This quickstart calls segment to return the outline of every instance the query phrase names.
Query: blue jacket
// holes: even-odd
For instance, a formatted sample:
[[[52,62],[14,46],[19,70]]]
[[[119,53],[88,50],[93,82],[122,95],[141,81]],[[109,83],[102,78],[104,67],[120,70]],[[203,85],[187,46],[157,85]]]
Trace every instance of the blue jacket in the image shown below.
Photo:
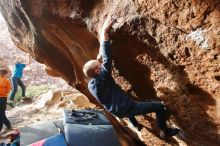
[[[12,77],[21,78],[22,78],[23,73],[23,69],[27,66],[24,64],[20,63],[16,63],[15,65],[14,74],[13,72]]]
[[[110,41],[104,41],[102,42],[101,43],[101,51],[103,62],[101,66],[101,70],[100,74],[93,78],[89,81],[88,86],[89,90],[94,97],[102,104],[103,104],[108,111],[119,117],[123,117],[123,115],[127,112],[131,105],[131,100],[121,88],[117,85],[112,77],[111,73],[112,71],[112,62],[110,50]]]

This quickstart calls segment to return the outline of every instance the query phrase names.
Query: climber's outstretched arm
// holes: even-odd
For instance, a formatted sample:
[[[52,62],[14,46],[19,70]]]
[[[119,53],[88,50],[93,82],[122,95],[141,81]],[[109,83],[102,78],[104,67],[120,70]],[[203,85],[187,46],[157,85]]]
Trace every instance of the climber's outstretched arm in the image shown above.
[[[112,17],[113,16],[109,15],[103,25],[103,26],[100,31],[99,34],[100,47],[99,52],[97,56],[97,61],[98,59],[101,63],[102,59],[101,61],[102,57],[102,51],[101,53],[102,49],[102,46],[103,42],[108,41],[109,39],[108,33],[111,27],[115,21]]]
[[[108,17],[104,23],[102,28],[100,32],[100,47],[99,54],[97,58],[99,60],[101,60],[102,57],[101,75],[104,78],[110,75],[111,75],[112,61],[110,49],[110,43],[108,33],[110,29],[113,24],[114,20],[110,17],[112,16],[108,16]]]

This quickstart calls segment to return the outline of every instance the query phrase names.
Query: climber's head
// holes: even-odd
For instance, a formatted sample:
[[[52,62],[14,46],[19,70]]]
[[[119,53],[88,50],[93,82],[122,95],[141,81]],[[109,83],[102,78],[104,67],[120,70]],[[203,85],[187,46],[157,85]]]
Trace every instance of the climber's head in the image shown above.
[[[9,71],[7,69],[3,68],[1,68],[0,71],[0,77],[7,77],[9,73]]]
[[[100,74],[100,67],[101,65],[99,61],[97,60],[91,60],[87,62],[86,62],[83,68],[83,71],[85,75],[89,78],[93,78],[97,75]]]

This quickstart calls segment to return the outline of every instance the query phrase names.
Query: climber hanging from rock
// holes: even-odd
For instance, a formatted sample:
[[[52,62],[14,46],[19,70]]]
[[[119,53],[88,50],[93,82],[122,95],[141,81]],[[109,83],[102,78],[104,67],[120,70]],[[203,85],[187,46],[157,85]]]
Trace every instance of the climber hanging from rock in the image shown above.
[[[99,35],[100,35],[100,48],[99,53],[96,60],[91,60],[86,63],[83,68],[83,72],[89,79],[88,87],[91,94],[110,112],[114,115],[120,118],[124,118],[127,117],[133,125],[138,128],[139,124],[135,117],[138,115],[142,115],[150,113],[155,112],[156,114],[157,125],[160,131],[161,138],[170,137],[176,135],[180,132],[180,129],[174,128],[168,128],[166,124],[166,108],[164,104],[160,102],[156,101],[150,102],[138,102],[130,99],[122,89],[117,85],[112,77],[112,60],[111,56],[110,43],[108,35],[108,32],[115,21],[109,15],[104,23]],[[99,62],[100,58],[102,58],[102,63]]]
[[[8,103],[10,106],[14,106],[13,102],[18,89],[18,84],[21,88],[22,92],[22,102],[25,102],[31,99],[29,98],[27,98],[25,94],[26,89],[24,84],[21,79],[23,74],[23,71],[26,66],[30,64],[30,55],[26,55],[28,56],[25,58],[29,58],[26,60],[20,57],[16,58],[15,62],[14,60],[15,65],[14,70],[11,77],[12,86],[13,88],[12,87],[12,92],[10,96],[10,98],[8,102]]]

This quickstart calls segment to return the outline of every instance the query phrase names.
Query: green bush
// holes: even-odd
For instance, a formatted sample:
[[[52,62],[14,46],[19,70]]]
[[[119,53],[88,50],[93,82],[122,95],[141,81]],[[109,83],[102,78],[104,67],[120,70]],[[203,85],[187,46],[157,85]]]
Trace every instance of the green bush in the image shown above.
[[[50,89],[48,85],[39,85],[37,86],[30,86],[26,88],[26,97],[31,98],[37,97],[38,96],[49,91],[49,89]],[[18,90],[15,96],[15,101],[17,102],[21,100],[22,96],[22,92],[20,87],[18,87]]]

